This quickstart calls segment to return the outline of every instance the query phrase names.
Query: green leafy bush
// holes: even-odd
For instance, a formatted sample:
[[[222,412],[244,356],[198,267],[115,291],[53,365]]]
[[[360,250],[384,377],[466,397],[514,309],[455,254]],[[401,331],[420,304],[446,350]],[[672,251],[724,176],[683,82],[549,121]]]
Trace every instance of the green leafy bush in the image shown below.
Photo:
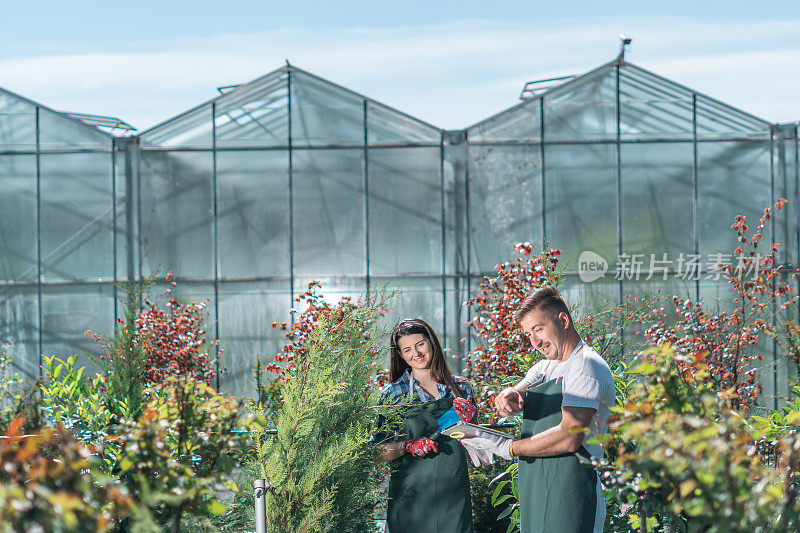
[[[123,481],[140,505],[147,508],[157,524],[170,526],[173,532],[180,531],[180,523],[185,512],[199,517],[215,515],[225,511],[225,506],[216,500],[215,490],[236,489],[226,476],[234,469],[237,450],[248,446],[247,419],[241,419],[239,400],[221,395],[205,383],[189,377],[170,376],[157,388],[145,389],[145,396],[150,399],[143,414],[137,421],[121,421],[119,437],[123,450],[119,464]]]
[[[109,531],[121,516],[127,515],[131,511],[132,502],[125,489],[112,479],[99,472],[100,467],[95,448],[75,439],[62,425],[24,436],[20,433],[25,421],[20,418],[13,422],[0,442],[0,532],[25,531],[63,531],[68,532]]]
[[[18,413],[22,396],[20,389],[22,381],[18,374],[10,369],[13,359],[10,353],[10,346],[6,345],[2,345],[0,353],[0,431],[4,431],[15,418]]]
[[[781,458],[776,468],[761,460],[758,445],[768,427],[752,419],[748,420],[729,407],[736,390],[719,395],[708,378],[709,366],[704,363],[705,354],[681,355],[666,345],[643,353],[644,362],[631,371],[641,378],[633,383],[624,404],[615,408],[617,419],[610,428],[614,437],[611,469],[608,463],[599,465],[607,480],[613,482],[622,501],[638,505],[630,517],[631,526],[647,530],[655,521],[669,521],[672,528],[677,527],[678,517],[687,519],[692,528],[711,532],[798,531],[800,507],[795,490],[795,473],[800,453],[800,441],[794,432],[785,433],[777,444]],[[668,513],[641,513],[642,508],[657,509],[661,504]],[[642,516],[650,515],[650,524],[642,524]]]

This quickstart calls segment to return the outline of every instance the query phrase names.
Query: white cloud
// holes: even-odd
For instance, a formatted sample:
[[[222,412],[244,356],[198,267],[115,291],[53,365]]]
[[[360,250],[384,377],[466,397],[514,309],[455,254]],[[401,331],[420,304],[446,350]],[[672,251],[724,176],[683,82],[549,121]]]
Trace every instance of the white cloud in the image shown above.
[[[39,56],[0,61],[0,85],[57,109],[116,115],[143,129],[216,95],[215,87],[247,81],[282,65],[287,57],[296,65],[445,128],[459,129],[514,104],[525,80],[582,72],[611,59],[617,54],[617,34],[627,32],[635,38],[628,57],[637,64],[772,121],[784,122],[800,119],[800,107],[796,95],[800,93],[800,20],[748,23],[701,23],[684,18],[603,20],[551,28],[533,28],[519,24],[468,20],[439,25],[382,29],[353,28],[322,31],[286,29],[254,34],[224,34],[199,38],[137,43],[130,52]]]

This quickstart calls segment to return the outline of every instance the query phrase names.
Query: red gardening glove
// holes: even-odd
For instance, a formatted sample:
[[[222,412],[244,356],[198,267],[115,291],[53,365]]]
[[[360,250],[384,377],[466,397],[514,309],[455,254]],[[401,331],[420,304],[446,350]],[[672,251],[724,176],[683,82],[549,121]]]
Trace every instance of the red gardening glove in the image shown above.
[[[462,421],[469,423],[475,423],[476,413],[477,409],[471,396],[466,398],[467,399],[459,398],[454,399],[453,404],[453,408]]]
[[[419,457],[423,457],[430,452],[438,453],[438,447],[434,441],[427,437],[420,438],[407,440],[402,443],[402,449],[404,453],[410,453],[415,456]]]

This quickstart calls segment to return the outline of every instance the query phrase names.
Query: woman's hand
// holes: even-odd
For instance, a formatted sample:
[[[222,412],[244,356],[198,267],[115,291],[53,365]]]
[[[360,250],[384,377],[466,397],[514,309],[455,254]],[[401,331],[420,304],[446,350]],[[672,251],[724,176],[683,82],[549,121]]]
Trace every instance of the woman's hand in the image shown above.
[[[423,437],[421,438],[407,440],[402,443],[402,449],[404,453],[409,453],[418,457],[423,457],[430,452],[438,453],[438,447],[434,441],[427,437]]]
[[[475,423],[477,409],[471,396],[466,398],[456,398],[453,402],[453,408],[462,421],[469,423]]]

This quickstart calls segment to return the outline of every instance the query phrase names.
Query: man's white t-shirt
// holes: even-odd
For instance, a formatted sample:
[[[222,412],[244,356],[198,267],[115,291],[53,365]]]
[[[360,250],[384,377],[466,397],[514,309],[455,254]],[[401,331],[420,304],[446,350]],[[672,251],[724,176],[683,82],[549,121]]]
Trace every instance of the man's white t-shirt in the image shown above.
[[[612,374],[607,364],[594,349],[588,346],[581,340],[567,360],[563,362],[552,360],[542,360],[529,369],[522,381],[530,385],[542,379],[546,381],[563,377],[562,388],[562,406],[583,407],[597,409],[590,424],[588,433],[584,438],[583,445],[592,456],[599,458],[603,456],[603,447],[598,444],[588,444],[587,441],[598,435],[606,432],[611,408],[615,401],[615,387]],[[598,480],[596,484],[596,503],[593,533],[602,533],[606,515],[605,501],[602,496],[602,487]]]
[[[607,364],[596,351],[581,340],[567,360],[563,362],[552,360],[542,360],[532,366],[528,371],[522,381],[530,385],[542,379],[546,381],[563,377],[562,390],[562,406],[581,407],[591,408],[597,410],[590,424],[588,433],[584,438],[584,446],[592,456],[599,458],[603,456],[603,447],[598,444],[588,444],[587,441],[607,431],[610,409],[615,403],[615,387],[612,374]]]

